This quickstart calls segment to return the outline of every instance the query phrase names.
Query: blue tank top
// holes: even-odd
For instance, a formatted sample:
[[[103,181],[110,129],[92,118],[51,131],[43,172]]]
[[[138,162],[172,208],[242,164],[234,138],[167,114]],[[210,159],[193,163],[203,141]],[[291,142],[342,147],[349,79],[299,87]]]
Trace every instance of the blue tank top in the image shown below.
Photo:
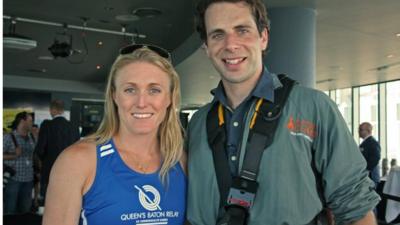
[[[165,224],[174,225],[180,225],[184,224],[186,204],[186,186],[187,182],[186,177],[179,163],[170,169],[164,186],[161,182],[158,172],[150,174],[141,174],[129,168],[123,161],[114,145],[113,141],[111,140],[103,145],[97,146],[97,162],[95,179],[90,189],[83,197],[81,219],[82,225],[161,225]]]

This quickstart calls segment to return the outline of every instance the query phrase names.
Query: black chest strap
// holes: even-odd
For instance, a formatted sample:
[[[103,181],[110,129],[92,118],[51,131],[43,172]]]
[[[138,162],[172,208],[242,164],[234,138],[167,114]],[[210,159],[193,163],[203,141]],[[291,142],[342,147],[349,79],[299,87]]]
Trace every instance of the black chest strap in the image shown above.
[[[250,126],[250,130],[246,146],[246,150],[241,170],[238,177],[232,177],[226,153],[226,136],[223,106],[216,102],[211,108],[207,116],[207,124],[208,142],[212,150],[215,169],[220,195],[220,208],[224,207],[226,212],[218,224],[226,224],[231,225],[242,224],[246,224],[248,209],[252,206],[258,186],[257,179],[259,167],[264,149],[272,144],[274,135],[285,103],[293,86],[296,82],[284,75],[278,75],[283,86],[274,90],[274,103],[260,99],[257,102],[254,115],[251,120]]]

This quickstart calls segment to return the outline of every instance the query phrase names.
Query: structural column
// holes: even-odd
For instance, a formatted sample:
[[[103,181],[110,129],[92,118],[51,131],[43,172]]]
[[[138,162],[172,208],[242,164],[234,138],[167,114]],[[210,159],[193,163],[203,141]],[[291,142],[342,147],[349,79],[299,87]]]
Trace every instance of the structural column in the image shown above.
[[[316,63],[316,10],[309,8],[267,8],[269,16],[271,22],[271,26],[268,50],[264,58],[264,62],[270,72],[273,72],[277,74],[283,73],[298,81],[304,86],[310,87],[314,88],[316,83],[315,79]]]

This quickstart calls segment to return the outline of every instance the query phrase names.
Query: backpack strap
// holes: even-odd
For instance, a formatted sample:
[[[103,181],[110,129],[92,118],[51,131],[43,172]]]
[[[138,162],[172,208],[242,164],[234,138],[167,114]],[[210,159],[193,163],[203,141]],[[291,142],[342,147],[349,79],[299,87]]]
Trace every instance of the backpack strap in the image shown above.
[[[10,135],[13,143],[15,147],[16,148],[20,146],[18,144],[15,136],[14,133],[11,132]]]
[[[216,101],[212,106],[207,116],[207,125],[208,142],[212,150],[213,158],[214,165],[220,194],[220,207],[224,206],[227,198],[229,189],[231,185],[232,179],[225,149],[226,145],[226,140],[225,123],[223,115],[223,106]]]
[[[207,116],[207,131],[209,144],[212,150],[216,174],[220,195],[220,208],[225,208],[226,210],[221,219],[217,224],[222,224],[235,225],[246,224],[249,210],[253,203],[258,187],[257,179],[259,167],[264,150],[273,142],[273,139],[282,110],[289,94],[292,88],[296,82],[283,74],[278,76],[283,86],[275,90],[275,99],[274,103],[264,101],[262,98],[257,101],[255,112],[251,121],[250,128],[243,165],[238,177],[232,177],[230,171],[225,149],[226,142],[225,125],[223,114],[224,110],[221,104],[215,103],[212,106]]]
[[[256,106],[255,118],[254,116],[250,125],[249,143],[246,148],[246,151],[240,176],[242,177],[246,177],[252,180],[256,180],[262,156],[264,149],[272,144],[275,132],[278,125],[279,119],[287,99],[292,88],[295,83],[296,82],[283,74],[279,74],[278,77],[283,85],[281,88],[276,89],[274,95],[275,99],[274,103],[267,103],[261,98]],[[261,149],[255,155],[252,149]],[[261,106],[258,108],[258,103]]]

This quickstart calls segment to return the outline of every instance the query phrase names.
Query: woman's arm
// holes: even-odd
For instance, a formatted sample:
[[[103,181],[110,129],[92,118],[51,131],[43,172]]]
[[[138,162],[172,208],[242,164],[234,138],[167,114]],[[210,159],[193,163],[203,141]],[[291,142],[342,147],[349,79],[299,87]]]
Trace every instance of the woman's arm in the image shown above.
[[[352,225],[375,225],[377,224],[375,218],[374,213],[371,211],[369,211],[363,218],[351,224]]]
[[[83,142],[79,142],[64,150],[56,161],[51,171],[49,184],[46,196],[45,209],[43,219],[43,225],[77,225],[78,223],[82,205],[82,197],[92,184],[95,172],[96,156],[95,145]]]

